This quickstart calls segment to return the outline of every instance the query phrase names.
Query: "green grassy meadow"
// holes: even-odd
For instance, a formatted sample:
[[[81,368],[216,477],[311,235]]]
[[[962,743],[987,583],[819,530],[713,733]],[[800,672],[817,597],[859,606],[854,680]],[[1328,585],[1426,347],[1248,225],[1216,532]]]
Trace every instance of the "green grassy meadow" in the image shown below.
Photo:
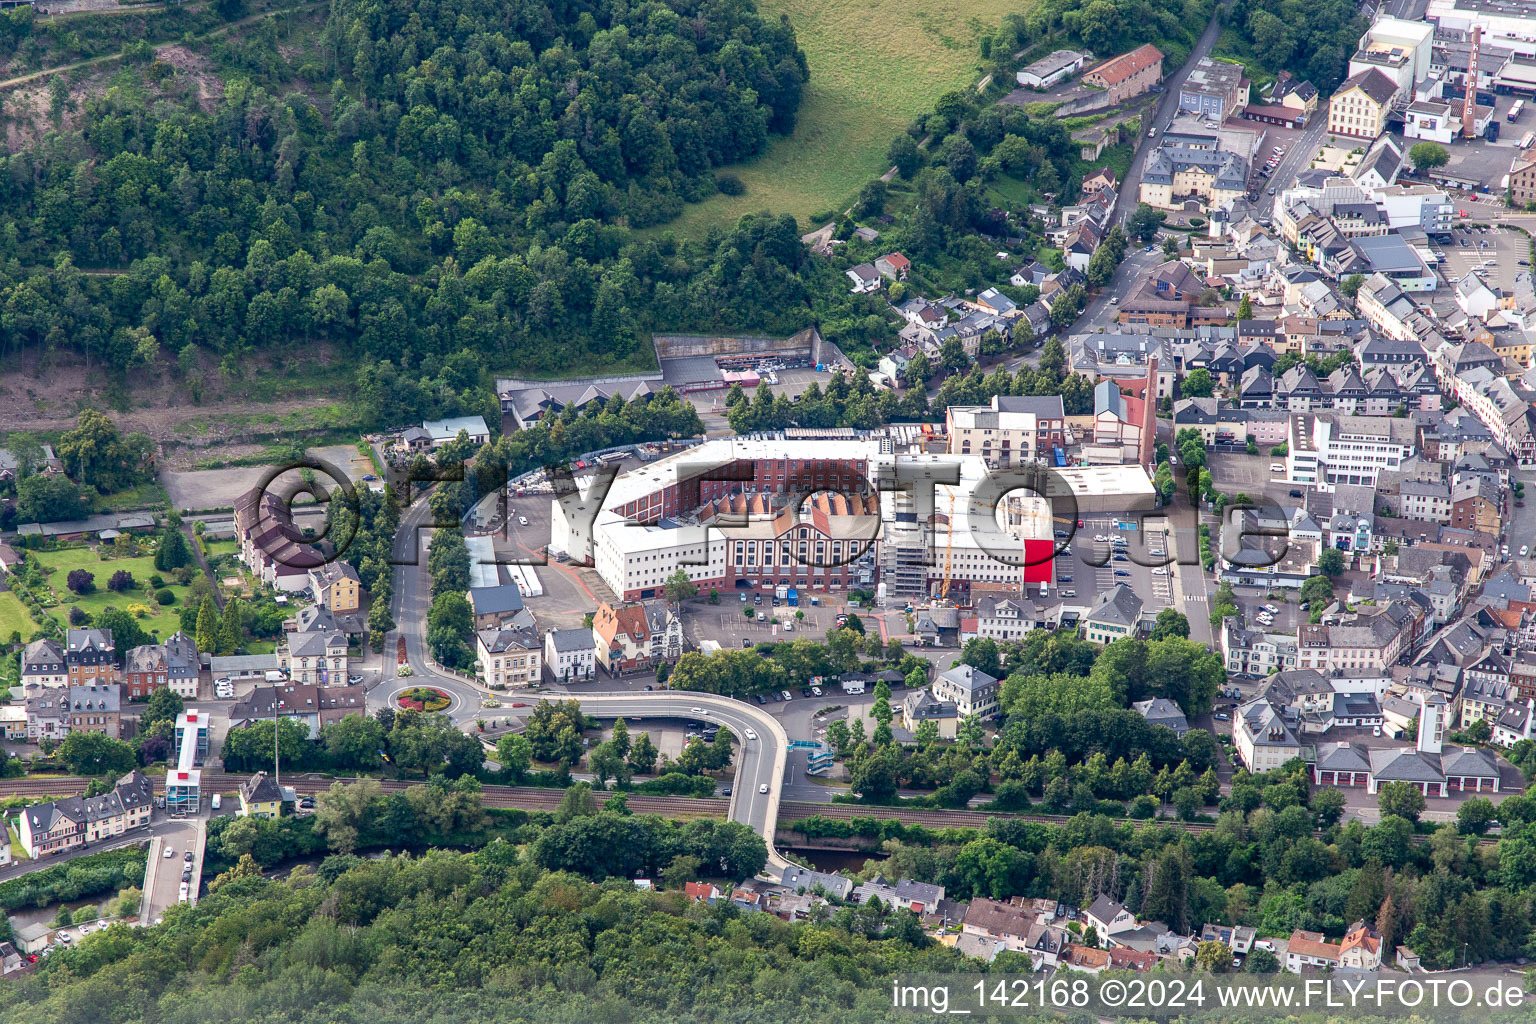
[[[775,140],[763,155],[749,163],[720,169],[739,178],[747,188],[741,196],[717,195],[701,203],[688,205],[680,218],[660,228],[687,237],[702,237],[711,227],[730,225],[741,216],[765,209],[795,215],[808,230],[810,215],[828,208],[844,208],[867,180],[886,171],[885,154],[892,138],[929,110],[944,92],[974,86],[980,78],[977,40],[1021,6],[1001,0],[921,0],[913,4],[888,0],[846,0],[832,5],[821,0],[768,0],[759,6],[766,18],[787,13],[809,62],[810,77],[793,135]]]
[[[72,548],[53,551],[35,551],[31,553],[47,573],[47,581],[59,598],[59,604],[49,610],[64,627],[68,625],[68,607],[75,605],[94,616],[109,606],[127,609],[134,605],[145,605],[151,613],[138,619],[142,627],[163,640],[180,628],[179,612],[189,588],[171,583],[168,573],[166,584],[176,597],[176,603],[162,607],[157,602],[147,583],[150,576],[156,574],[152,555],[123,558],[102,559],[89,547]],[[68,571],[81,567],[95,574],[96,590],[88,595],[77,595],[68,589],[66,582]],[[121,569],[129,571],[135,579],[136,588],[123,593],[116,593],[105,589],[111,574]]]
[[[32,618],[28,609],[15,594],[8,592],[0,593],[0,642],[9,637],[12,632],[19,632],[24,641],[30,638],[37,627]]]

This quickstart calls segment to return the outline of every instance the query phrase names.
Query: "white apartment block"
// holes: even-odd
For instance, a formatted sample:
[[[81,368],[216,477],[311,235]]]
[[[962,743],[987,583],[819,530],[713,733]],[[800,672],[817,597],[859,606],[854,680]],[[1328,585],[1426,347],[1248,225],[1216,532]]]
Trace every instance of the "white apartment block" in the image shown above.
[[[1388,417],[1368,417],[1319,412],[1294,414],[1291,419],[1289,446],[1286,462],[1288,482],[1331,492],[1336,484],[1353,484],[1374,487],[1381,469],[1395,469],[1416,451],[1411,420]]]

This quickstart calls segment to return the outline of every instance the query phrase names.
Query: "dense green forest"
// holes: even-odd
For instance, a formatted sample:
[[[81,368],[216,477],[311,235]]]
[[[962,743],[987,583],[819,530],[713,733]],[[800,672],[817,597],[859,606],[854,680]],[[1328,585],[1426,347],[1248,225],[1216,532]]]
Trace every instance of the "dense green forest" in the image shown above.
[[[335,4],[323,29],[265,19],[210,47],[226,88],[210,111],[159,61],[143,65],[143,82],[86,100],[81,132],[56,131],[40,145],[0,160],[0,330],[6,355],[26,346],[74,349],[122,373],[166,353],[210,351],[237,377],[246,353],[324,341],[341,344],[365,359],[430,370],[463,348],[508,367],[551,371],[645,360],[644,332],[656,322],[791,331],[809,323],[810,269],[792,219],[764,217],[686,251],[667,238],[641,239],[627,229],[661,222],[717,187],[711,168],[759,152],[772,132],[790,131],[807,71],[789,25],[759,19],[749,1],[666,4]],[[76,268],[128,270],[103,279]]]
[[[822,926],[791,925],[766,914],[742,914],[728,906],[690,906],[679,891],[644,893],[622,878],[602,885],[544,869],[506,842],[473,854],[442,852],[373,861],[339,855],[278,881],[255,874],[226,878],[194,908],[181,904],[167,913],[165,925],[149,930],[117,928],[84,940],[80,949],[51,956],[34,977],[3,987],[0,1019],[37,1024],[50,1022],[365,1021],[375,1022],[570,1021],[658,1022],[719,1020],[803,1021],[895,1019],[883,980],[902,971],[959,971],[966,959],[908,928],[880,937],[880,918],[846,912]]]
[[[1309,80],[1326,96],[1347,76],[1348,61],[1371,20],[1350,0],[1234,0],[1226,19],[1262,67],[1271,72],[1285,70],[1302,79]]]

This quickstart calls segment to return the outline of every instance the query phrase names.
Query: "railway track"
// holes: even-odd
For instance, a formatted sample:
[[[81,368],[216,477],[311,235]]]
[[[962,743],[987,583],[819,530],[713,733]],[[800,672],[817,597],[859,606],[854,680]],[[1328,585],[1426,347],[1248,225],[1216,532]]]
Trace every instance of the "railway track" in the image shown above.
[[[870,805],[787,802],[780,804],[778,822],[781,827],[815,816],[840,820],[861,818],[894,819],[906,824],[936,828],[984,829],[991,818],[1005,818],[1060,826],[1071,820],[1071,815],[1034,814],[953,809],[940,810]],[[631,793],[626,800],[632,812],[680,819],[727,818],[730,803],[729,799],[661,796]],[[559,807],[566,791],[557,789],[487,785],[482,790],[483,805],[491,808],[554,812]],[[15,796],[66,796],[82,794],[90,779],[73,777],[0,779],[0,798]],[[283,780],[302,796],[314,796],[329,789],[336,782],[353,782],[357,779],[293,775]],[[219,792],[235,791],[249,776],[206,770],[202,778],[205,790]],[[1126,819],[1134,827],[1175,825],[1192,834],[1214,831],[1215,824],[1207,822],[1178,822],[1165,819]],[[394,793],[425,784],[421,781],[378,780],[383,792]],[[1479,845],[1492,846],[1499,840],[1484,837]],[[1415,835],[1415,842],[1428,842],[1426,835]],[[606,800],[605,794],[596,793],[598,801]]]
[[[938,828],[954,827],[980,829],[992,818],[1007,818],[1046,824],[1061,825],[1071,820],[1071,815],[1032,814],[951,809],[940,810],[848,804],[786,803],[781,805],[780,822],[785,823],[819,815],[823,817],[845,820],[860,818],[896,819],[903,823]],[[1214,827],[1212,823],[1127,819],[1137,827],[1147,824],[1177,824],[1191,832],[1210,832]]]

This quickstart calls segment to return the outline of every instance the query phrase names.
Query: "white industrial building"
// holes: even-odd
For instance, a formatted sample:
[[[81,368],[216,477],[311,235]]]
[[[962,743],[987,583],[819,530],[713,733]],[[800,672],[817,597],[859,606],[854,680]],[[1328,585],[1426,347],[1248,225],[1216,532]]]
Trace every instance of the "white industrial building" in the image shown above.
[[[895,592],[923,594],[942,576],[959,583],[1019,583],[1026,542],[1036,542],[1027,558],[1046,566],[1053,546],[1053,513],[1062,520],[1095,503],[1125,510],[1153,507],[1155,493],[1144,469],[1134,466],[1015,469],[1009,477],[988,469],[982,455],[900,454],[882,439],[830,440],[730,438],[714,440],[638,468],[616,479],[606,495],[594,493],[591,478],[577,481],[581,494],[552,500],[551,547],[593,567],[623,601],[656,598],[668,577],[681,567],[700,588],[745,592],[790,585],[813,593],[874,585],[877,577]],[[1045,491],[1045,498],[1020,488],[1026,478]]]
[[[1397,85],[1399,95],[1412,97],[1416,84],[1426,81],[1430,74],[1432,55],[1433,27],[1424,23],[1387,16],[1379,18],[1359,39],[1357,52],[1351,57],[1347,72],[1351,77],[1373,68],[1388,76]]]
[[[1518,56],[1536,57],[1536,6],[1526,0],[1430,0],[1425,13],[1425,22],[1437,25],[1440,30],[1468,33],[1475,27],[1482,27],[1482,43],[1506,49]]]

